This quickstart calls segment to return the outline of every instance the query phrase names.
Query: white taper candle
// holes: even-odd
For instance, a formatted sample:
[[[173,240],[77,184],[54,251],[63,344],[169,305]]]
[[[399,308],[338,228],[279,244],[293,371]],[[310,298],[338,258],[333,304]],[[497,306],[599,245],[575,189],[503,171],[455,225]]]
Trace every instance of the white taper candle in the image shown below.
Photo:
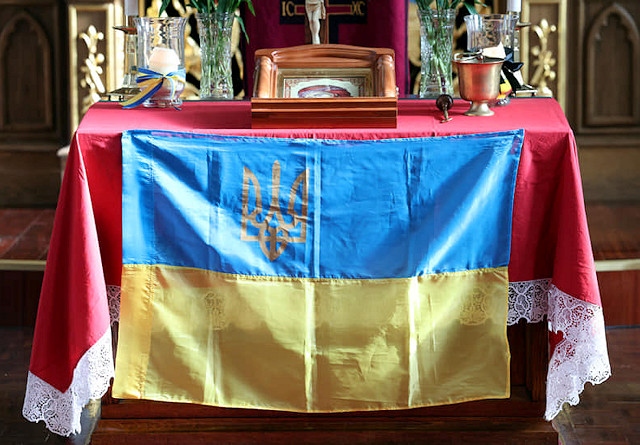
[[[138,0],[124,0],[124,11],[125,17],[127,17],[134,16],[134,17],[139,15],[139,9]]]
[[[520,0],[507,0],[507,12],[521,12],[522,5],[522,1]]]

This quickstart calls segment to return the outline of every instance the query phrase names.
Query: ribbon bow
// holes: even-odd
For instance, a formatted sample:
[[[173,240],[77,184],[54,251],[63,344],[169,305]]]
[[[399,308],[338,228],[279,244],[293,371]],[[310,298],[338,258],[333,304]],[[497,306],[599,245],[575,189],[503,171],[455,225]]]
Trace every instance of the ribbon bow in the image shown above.
[[[130,109],[136,107],[154,95],[162,86],[165,79],[168,80],[171,86],[171,96],[174,97],[177,82],[185,84],[186,73],[184,68],[166,74],[162,74],[147,68],[139,67],[137,71],[143,75],[137,75],[136,82],[141,87],[141,92],[121,103],[124,109]]]

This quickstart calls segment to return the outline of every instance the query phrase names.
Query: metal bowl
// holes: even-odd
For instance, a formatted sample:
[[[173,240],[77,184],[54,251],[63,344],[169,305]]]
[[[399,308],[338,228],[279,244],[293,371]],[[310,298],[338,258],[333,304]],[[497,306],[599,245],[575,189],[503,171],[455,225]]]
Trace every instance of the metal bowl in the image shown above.
[[[463,114],[470,116],[490,116],[495,113],[490,109],[489,104],[497,99],[500,92],[500,75],[503,62],[503,59],[491,59],[479,57],[457,57],[453,60],[457,67],[459,83],[459,89],[461,98],[472,102],[468,111]]]

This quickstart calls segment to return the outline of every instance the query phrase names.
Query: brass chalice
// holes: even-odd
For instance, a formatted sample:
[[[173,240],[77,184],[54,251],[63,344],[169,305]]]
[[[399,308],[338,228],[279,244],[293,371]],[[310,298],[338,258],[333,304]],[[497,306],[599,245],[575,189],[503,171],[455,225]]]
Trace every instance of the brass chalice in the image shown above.
[[[471,106],[464,114],[468,116],[490,116],[495,113],[490,109],[489,104],[497,99],[500,92],[500,75],[503,62],[503,59],[488,58],[481,55],[463,56],[457,53],[454,62],[457,66],[459,82],[459,90],[461,98],[466,100],[471,101]]]

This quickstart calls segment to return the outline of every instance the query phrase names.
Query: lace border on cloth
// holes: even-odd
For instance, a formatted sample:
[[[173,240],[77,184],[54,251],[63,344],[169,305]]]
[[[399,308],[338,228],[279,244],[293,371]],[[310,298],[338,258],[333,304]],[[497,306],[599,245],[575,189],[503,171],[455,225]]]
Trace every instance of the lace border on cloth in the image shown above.
[[[548,293],[551,281],[550,279],[535,280],[509,283],[508,311],[507,322],[509,326],[518,323],[519,320],[524,319],[529,323],[537,323],[542,321],[547,314],[548,308]]]
[[[563,292],[551,284],[548,294],[549,309],[547,317],[550,331],[563,333],[563,338],[556,346],[551,355],[548,371],[546,394],[547,398],[545,420],[552,420],[561,410],[565,401],[574,406],[579,403],[579,396],[582,392],[586,383],[599,384],[611,377],[611,370],[606,341],[605,325],[602,308],[575,298]]]
[[[80,433],[81,429],[80,419],[83,408],[92,399],[99,399],[107,392],[111,380],[114,376],[114,368],[112,348],[111,330],[107,329],[105,333],[83,356],[79,361],[74,371],[72,383],[64,394],[30,372],[28,373],[25,397],[22,414],[28,420],[34,422],[44,421],[47,427],[51,432],[64,436]]]
[[[508,324],[512,325],[523,319],[530,323],[540,322],[547,316],[550,331],[563,333],[563,338],[551,353],[546,384],[546,403],[545,420],[550,421],[560,412],[565,402],[575,406],[579,403],[579,396],[582,392],[586,383],[600,384],[610,377],[611,371],[607,349],[604,319],[601,307],[575,298],[561,291],[547,279],[509,283],[509,301]]]

